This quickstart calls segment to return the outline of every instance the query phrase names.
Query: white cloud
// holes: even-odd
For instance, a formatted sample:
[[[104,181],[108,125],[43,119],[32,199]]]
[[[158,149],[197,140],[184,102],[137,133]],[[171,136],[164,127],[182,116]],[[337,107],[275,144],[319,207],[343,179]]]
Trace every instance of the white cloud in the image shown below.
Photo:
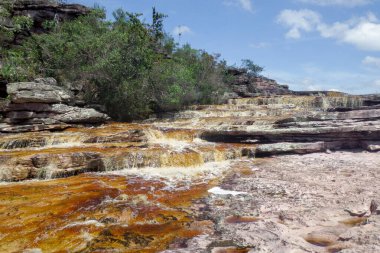
[[[315,71],[312,73],[307,73],[305,67],[301,66],[295,71],[271,70],[264,73],[267,76],[278,81],[280,83],[289,85],[290,89],[298,91],[311,90],[340,90],[338,91],[354,94],[363,94],[380,93],[380,81],[378,73],[347,71],[343,71],[331,69],[327,69],[315,67]]]
[[[182,25],[175,27],[172,32],[172,34],[176,35],[177,36],[186,34],[190,34],[192,33],[191,29],[188,26]]]
[[[253,8],[251,0],[239,0],[239,2],[242,8],[248,11],[252,12],[253,10]]]
[[[297,11],[293,10],[286,9],[281,12],[277,19],[277,22],[282,24],[291,29],[286,33],[286,37],[289,38],[297,39],[301,37],[301,31],[309,32],[313,30],[320,22],[320,18],[319,14],[313,11],[306,9]]]
[[[313,4],[321,6],[330,6],[335,5],[347,7],[352,7],[364,5],[371,3],[374,0],[298,0],[298,2]]]
[[[251,0],[225,0],[223,3],[224,5],[229,6],[238,6],[242,8],[247,11],[252,12],[253,12],[253,5]]]
[[[368,15],[360,18],[351,19],[345,22],[337,22],[332,25],[327,25],[322,23],[316,28],[320,33],[322,37],[329,38],[334,38],[341,42],[347,43],[353,45],[362,50],[373,51],[380,51],[380,24],[376,16],[372,13],[368,13]]]
[[[380,68],[380,58],[369,56],[368,56],[364,58],[362,62],[365,65],[373,67]]]
[[[333,24],[327,24],[321,21],[320,15],[316,12],[305,9],[301,10],[283,10],[278,16],[277,21],[281,24],[289,28],[288,32],[286,34],[286,38],[299,39],[302,32],[311,32],[315,31],[319,32],[322,37],[336,39],[337,41],[353,45],[362,50],[373,51],[380,51],[380,23],[376,16],[372,13],[368,13],[367,16],[351,19],[344,22],[337,22]]]

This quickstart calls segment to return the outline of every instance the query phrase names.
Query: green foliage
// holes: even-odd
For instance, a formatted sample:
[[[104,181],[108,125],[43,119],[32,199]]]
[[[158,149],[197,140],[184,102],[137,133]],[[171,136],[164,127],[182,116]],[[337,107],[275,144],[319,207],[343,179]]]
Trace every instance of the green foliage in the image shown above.
[[[201,50],[192,49],[189,44],[175,50],[172,55],[171,59],[164,61],[160,64],[155,65],[149,75],[150,83],[155,95],[154,98],[156,109],[163,110],[176,110],[186,105],[195,104],[203,104],[220,102],[221,97],[227,89],[226,85],[223,81],[223,77],[225,72],[225,66],[219,63],[217,57],[212,56]]]
[[[165,15],[156,11],[155,7],[153,7],[152,10],[152,22],[151,29],[154,40],[157,43],[161,41],[164,38],[165,34],[163,30],[163,22],[165,17],[166,19],[167,15]]]
[[[15,16],[12,20],[15,32],[20,32],[26,30],[30,30],[33,25],[33,21],[30,17],[26,16]]]
[[[4,66],[0,73],[9,81],[16,81],[29,80],[39,76],[50,76],[55,78],[61,83],[79,83],[83,85],[85,98],[88,103],[99,103],[105,106],[108,114],[116,120],[130,120],[147,118],[152,112],[159,112],[179,109],[190,104],[211,103],[220,102],[224,92],[228,89],[226,83],[226,64],[217,57],[202,50],[194,50],[190,45],[178,46],[172,37],[168,36],[163,29],[163,21],[166,16],[153,9],[152,24],[143,23],[140,14],[126,12],[120,9],[114,12],[114,21],[106,21],[103,9],[96,9],[90,14],[79,18],[73,21],[61,23],[47,22],[43,25],[51,31],[46,34],[34,35],[25,41],[22,46],[7,51],[4,57]],[[30,23],[20,17],[20,29],[28,29]]]
[[[36,63],[30,60],[27,55],[20,51],[10,51],[5,54],[6,59],[6,63],[0,68],[0,77],[10,82],[21,81],[27,81],[32,79],[35,77],[35,73]]]
[[[264,68],[254,63],[252,60],[248,59],[243,59],[242,62],[242,67],[247,70],[247,73],[252,76],[255,77],[261,76],[260,75],[260,74],[264,69]]]
[[[18,35],[29,32],[33,25],[33,19],[27,16],[12,16],[10,11],[15,1],[8,1],[6,0],[0,4],[0,46],[1,44],[0,51],[0,57],[4,52],[7,44],[15,41]]]

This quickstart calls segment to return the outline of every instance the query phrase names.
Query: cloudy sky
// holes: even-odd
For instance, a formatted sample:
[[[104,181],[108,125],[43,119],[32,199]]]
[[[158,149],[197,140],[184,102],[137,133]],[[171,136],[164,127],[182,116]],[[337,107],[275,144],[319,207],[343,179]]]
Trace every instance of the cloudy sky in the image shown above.
[[[255,62],[265,67],[265,75],[282,83],[289,84],[292,90],[336,90],[358,94],[380,92],[380,0],[68,0],[69,4],[73,2],[93,6],[95,2],[106,8],[110,18],[113,10],[121,7],[129,11],[142,13],[148,22],[153,5],[159,11],[168,15],[165,24],[166,30],[182,43],[190,43],[193,47],[206,50],[212,53],[219,53],[229,64],[239,66],[242,59],[251,59]]]

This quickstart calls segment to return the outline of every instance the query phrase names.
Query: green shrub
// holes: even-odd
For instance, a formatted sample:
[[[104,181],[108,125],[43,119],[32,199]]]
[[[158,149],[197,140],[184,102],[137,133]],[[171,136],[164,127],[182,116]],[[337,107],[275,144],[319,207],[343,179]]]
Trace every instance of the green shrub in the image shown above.
[[[7,51],[4,57],[4,67],[0,73],[10,81],[19,81],[31,79],[40,76],[50,76],[56,78],[60,83],[71,82],[83,84],[85,97],[88,103],[99,103],[105,106],[108,114],[116,120],[127,120],[142,119],[148,117],[150,113],[179,109],[190,104],[211,103],[220,102],[224,92],[228,89],[225,81],[226,73],[226,64],[217,57],[202,50],[194,50],[190,45],[178,46],[173,39],[163,31],[163,20],[166,16],[153,10],[153,24],[144,23],[140,18],[140,14],[126,12],[120,9],[114,12],[114,21],[106,21],[103,9],[95,9],[91,14],[80,17],[73,21],[61,23],[47,22],[43,25],[51,31],[46,34],[34,35],[25,41],[22,46]],[[21,28],[27,28],[30,23],[22,22]]]

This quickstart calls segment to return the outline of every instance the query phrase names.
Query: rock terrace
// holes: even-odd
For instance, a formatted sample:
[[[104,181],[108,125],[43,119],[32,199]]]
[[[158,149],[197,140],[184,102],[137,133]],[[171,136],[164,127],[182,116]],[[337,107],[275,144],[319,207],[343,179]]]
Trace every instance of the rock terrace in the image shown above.
[[[82,108],[75,106],[75,98],[72,92],[62,87],[58,86],[56,80],[52,78],[41,78],[31,82],[11,83],[7,85],[7,92],[9,96],[9,100],[4,100],[0,110],[4,116],[1,124],[0,122],[0,132],[8,133],[15,132],[23,132],[49,130],[62,130],[70,127],[70,124],[92,124],[103,123],[110,119],[108,116],[93,109],[89,108]]]
[[[162,118],[134,124],[110,123],[95,127],[85,127],[78,123],[92,122],[93,118],[82,110],[92,110],[73,106],[71,92],[55,86],[54,80],[10,85],[10,101],[3,109],[8,131],[18,132],[22,126],[28,133],[2,133],[0,144],[0,196],[0,218],[8,222],[0,225],[0,252],[68,250],[72,252],[156,252],[162,250],[170,252],[375,252],[379,250],[378,226],[380,210],[375,206],[370,209],[370,202],[379,201],[377,168],[379,168],[380,115],[376,97],[350,96],[342,94],[293,95],[232,99],[226,104],[197,106]],[[48,100],[41,99],[44,92],[49,92]],[[58,121],[64,129],[54,128]],[[31,87],[38,92],[27,93]],[[97,112],[101,120],[107,117]],[[30,128],[45,131],[30,132]]]

